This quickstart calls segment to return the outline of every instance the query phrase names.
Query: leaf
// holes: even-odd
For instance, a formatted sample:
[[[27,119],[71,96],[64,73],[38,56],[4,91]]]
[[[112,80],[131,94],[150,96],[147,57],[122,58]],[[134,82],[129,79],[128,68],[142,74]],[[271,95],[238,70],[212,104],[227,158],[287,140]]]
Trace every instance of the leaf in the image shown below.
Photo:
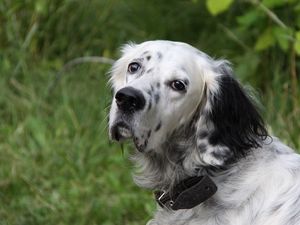
[[[37,0],[35,3],[35,11],[40,14],[45,15],[47,12],[47,4],[45,0]]]
[[[254,24],[261,19],[261,12],[256,10],[252,10],[250,11],[245,13],[244,15],[237,17],[237,22],[241,25],[246,28]]]
[[[233,2],[233,0],[206,0],[206,5],[208,9],[208,10],[211,14],[215,16],[216,15],[227,10]]]
[[[279,27],[275,27],[273,30],[273,33],[276,40],[281,49],[286,52],[288,50],[289,46],[289,40],[293,37],[291,36],[291,32],[290,30]]]
[[[271,28],[269,28],[265,30],[261,36],[260,35],[256,42],[255,47],[254,47],[256,51],[261,51],[266,49],[274,45],[275,41],[275,37],[274,36]]]
[[[295,35],[295,39],[294,48],[296,52],[297,55],[300,55],[300,31],[297,31]]]

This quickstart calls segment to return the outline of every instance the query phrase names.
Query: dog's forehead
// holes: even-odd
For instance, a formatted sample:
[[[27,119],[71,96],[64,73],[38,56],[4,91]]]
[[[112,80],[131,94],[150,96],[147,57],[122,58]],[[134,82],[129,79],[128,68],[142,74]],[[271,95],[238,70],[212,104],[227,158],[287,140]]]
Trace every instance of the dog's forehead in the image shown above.
[[[149,57],[154,57],[154,59],[161,60],[171,61],[171,59],[177,61],[183,60],[197,53],[197,49],[187,44],[179,42],[163,41],[148,41],[150,42],[145,42],[137,46],[135,53],[136,57],[140,56],[141,57],[146,57],[149,61]]]
[[[177,72],[182,71],[186,73],[191,73],[194,69],[195,62],[201,53],[199,50],[185,43],[178,42],[164,41],[149,41],[141,44],[135,45],[130,54],[129,61],[137,61],[142,62],[143,66],[145,66],[145,71],[152,71],[156,69],[161,69],[161,71],[166,71],[166,73],[172,73],[173,70]]]
[[[151,81],[165,82],[178,79],[186,79],[190,81],[190,86],[199,86],[199,84],[204,83],[203,71],[212,63],[209,56],[188,44],[180,42],[164,41],[148,41],[140,44],[129,43],[129,44],[123,46],[122,51],[122,56],[112,68],[112,73],[111,82],[115,90],[119,89],[121,87],[127,82],[135,82],[139,84],[153,82]],[[142,66],[139,72],[134,76],[128,75],[126,71],[128,71],[128,67],[132,62],[137,62]]]

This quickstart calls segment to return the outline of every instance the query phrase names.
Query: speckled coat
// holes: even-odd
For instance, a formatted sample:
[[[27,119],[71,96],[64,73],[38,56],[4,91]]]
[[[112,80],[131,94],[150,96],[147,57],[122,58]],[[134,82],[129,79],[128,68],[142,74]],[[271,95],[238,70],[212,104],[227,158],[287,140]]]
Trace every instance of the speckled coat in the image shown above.
[[[131,158],[139,171],[134,176],[135,183],[144,188],[169,191],[181,181],[189,177],[207,175],[214,181],[218,188],[217,194],[192,209],[172,211],[158,207],[153,219],[147,225],[277,225],[300,225],[300,157],[278,139],[270,136],[250,94],[241,86],[235,77],[228,61],[213,59],[204,53],[185,43],[166,41],[150,41],[139,44],[127,44],[122,49],[123,56],[112,67],[110,83],[114,94],[109,117],[109,132],[111,139],[119,141],[132,138],[136,151]]]

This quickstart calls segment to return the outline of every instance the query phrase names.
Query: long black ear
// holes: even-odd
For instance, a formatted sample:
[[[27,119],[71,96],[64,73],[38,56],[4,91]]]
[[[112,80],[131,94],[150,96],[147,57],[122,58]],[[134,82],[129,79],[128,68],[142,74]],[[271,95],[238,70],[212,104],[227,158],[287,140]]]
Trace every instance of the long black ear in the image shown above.
[[[244,156],[249,148],[256,148],[260,146],[262,141],[267,138],[268,134],[262,118],[258,112],[251,98],[247,95],[245,91],[233,76],[232,76],[230,68],[227,68],[227,65],[220,65],[219,72],[221,75],[216,78],[219,87],[217,93],[208,93],[208,100],[211,106],[211,109],[208,114],[208,118],[212,123],[214,128],[208,140],[210,145],[220,145],[228,147],[235,157]]]

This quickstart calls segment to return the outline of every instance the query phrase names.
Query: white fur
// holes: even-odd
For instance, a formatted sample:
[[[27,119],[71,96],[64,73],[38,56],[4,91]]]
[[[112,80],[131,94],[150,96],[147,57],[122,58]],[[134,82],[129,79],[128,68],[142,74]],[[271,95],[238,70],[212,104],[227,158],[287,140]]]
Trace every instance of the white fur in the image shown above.
[[[190,176],[209,175],[218,187],[218,191],[213,197],[191,209],[174,211],[157,206],[157,210],[153,219],[146,225],[300,225],[300,156],[273,136],[259,142],[261,147],[252,148],[243,156],[230,163],[225,160],[235,157],[231,149],[223,144],[211,144],[208,139],[198,137],[199,133],[204,131],[212,134],[216,128],[207,115],[213,110],[213,106],[209,99],[214,97],[219,98],[220,84],[217,77],[226,75],[225,72],[231,72],[227,61],[221,60],[214,60],[202,52],[184,43],[164,41],[150,41],[138,45],[132,44],[126,45],[122,51],[123,55],[115,64],[112,69],[110,82],[115,93],[125,87],[133,87],[142,92],[145,97],[146,103],[145,108],[134,113],[129,123],[124,118],[115,101],[112,102],[109,125],[110,132],[120,118],[130,125],[132,134],[128,130],[119,128],[124,136],[132,136],[136,138],[136,144],[144,142],[148,134],[147,145],[142,152],[136,152],[132,158],[140,170],[135,176],[136,183],[142,187],[163,190],[169,190],[178,182]],[[188,88],[185,94],[174,91],[168,85],[171,80],[186,79],[189,83]],[[127,70],[128,64],[137,59],[142,60],[142,67],[140,72],[136,74],[128,74]],[[155,101],[154,95],[159,95],[159,100]],[[146,60],[145,56],[151,56],[151,60]],[[212,166],[216,169],[211,171]]]

